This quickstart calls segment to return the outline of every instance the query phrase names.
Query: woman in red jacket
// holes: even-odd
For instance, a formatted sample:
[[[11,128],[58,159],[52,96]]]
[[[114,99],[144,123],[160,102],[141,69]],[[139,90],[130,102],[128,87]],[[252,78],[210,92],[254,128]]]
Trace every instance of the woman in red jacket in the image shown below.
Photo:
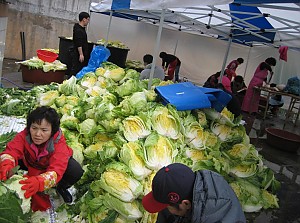
[[[83,174],[83,170],[78,162],[72,158],[73,153],[72,149],[68,146],[60,128],[60,119],[55,109],[45,106],[37,108],[28,115],[26,128],[21,132],[17,134],[13,140],[8,143],[4,152],[0,154],[0,180],[7,180],[11,175],[11,171],[15,166],[19,165],[29,171],[25,176],[26,180],[21,180],[22,188],[25,192],[24,197],[28,198],[32,197],[31,207],[33,211],[44,211],[51,207],[49,196],[42,192],[56,186],[57,191],[63,198],[66,203],[72,203],[72,197],[67,189],[77,182]]]

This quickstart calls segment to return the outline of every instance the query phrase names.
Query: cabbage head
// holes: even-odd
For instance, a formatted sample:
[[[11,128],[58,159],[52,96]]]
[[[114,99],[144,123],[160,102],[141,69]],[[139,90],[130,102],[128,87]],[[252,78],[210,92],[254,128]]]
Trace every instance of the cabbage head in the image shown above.
[[[96,122],[94,119],[87,119],[82,122],[83,123],[78,124],[78,129],[79,133],[84,135],[92,137],[93,136],[97,133],[98,129]]]
[[[151,115],[151,120],[153,129],[157,131],[160,135],[165,135],[163,136],[169,137],[173,139],[177,139],[181,136],[180,129],[181,131],[181,126],[179,117],[174,107],[170,106],[165,107],[163,106],[157,106],[154,110]]]
[[[239,144],[235,144],[232,148],[225,152],[230,156],[231,159],[239,159],[243,160],[248,155],[249,151],[249,146],[241,143],[237,143]]]
[[[104,205],[111,209],[113,209],[115,210],[119,213],[125,218],[126,218],[126,222],[128,222],[140,219],[141,217],[142,219],[143,213],[140,211],[142,210],[141,206],[139,202],[135,200],[131,202],[125,202],[115,197],[108,193],[107,192],[104,196]]]
[[[101,179],[93,182],[93,185],[94,184],[103,189],[122,201],[127,202],[131,202],[141,195],[143,190],[141,183],[131,176],[129,175],[130,171],[126,165],[122,163],[118,162],[114,162],[107,165],[106,168],[105,172],[102,173],[101,178]]]
[[[242,163],[235,165],[230,169],[230,173],[238,177],[242,178],[246,178],[252,176],[257,173],[257,168],[258,168],[256,163],[250,163],[242,162]]]
[[[83,88],[87,89],[92,87],[95,86],[95,85],[97,81],[97,77],[94,72],[90,72],[86,73],[79,81],[79,83]]]
[[[25,179],[21,176],[17,175],[13,175],[12,177],[4,182],[0,182],[0,208],[1,206],[0,216],[1,222],[18,222],[22,220],[26,223],[31,212],[31,198],[27,199],[23,196],[25,191],[21,189],[22,185],[18,181]]]
[[[198,122],[194,122],[189,125],[189,126],[185,128],[185,140],[188,145],[196,149],[200,150],[205,149],[204,144],[205,137],[204,132],[204,130]]]
[[[57,107],[61,107],[65,105],[64,104],[68,101],[65,99],[67,99],[65,95],[63,94],[59,96],[60,97],[55,98],[55,104]]]
[[[248,181],[244,179],[239,178],[235,181],[230,183],[230,185],[236,194],[241,204],[244,211],[247,212],[256,212],[260,210],[262,208],[278,208],[279,206],[277,200],[278,202],[278,200],[276,196],[271,194],[267,191],[263,189],[261,189]]]
[[[163,167],[173,163],[174,159],[174,158],[177,154],[178,151],[174,148],[174,146],[168,138],[163,136],[156,133],[151,133],[146,139],[144,143],[144,157],[146,165],[149,168],[156,171]]]
[[[141,117],[137,116],[130,116],[126,118],[122,121],[122,123],[121,128],[124,134],[124,136],[127,140],[128,141],[135,141],[141,138],[145,138],[147,136],[151,133],[150,127]]]
[[[76,130],[78,126],[79,122],[79,121],[76,117],[65,114],[61,117],[60,123],[61,121],[61,126],[68,129],[72,130]]]
[[[105,74],[104,72],[104,77],[109,78],[115,81],[116,82],[117,82],[123,79],[125,75],[125,70],[122,68],[119,67],[111,70],[106,70]]]
[[[139,82],[138,80],[131,79],[127,80],[127,81],[120,85],[116,86],[115,92],[121,97],[129,96],[135,92],[136,92],[140,91],[140,87]]]
[[[121,160],[127,165],[134,175],[136,179],[141,180],[148,176],[152,171],[148,169],[145,165],[145,163],[142,157],[143,153],[141,145],[137,142],[131,142],[124,144],[120,152],[120,160]]]
[[[38,104],[42,106],[50,106],[54,104],[55,100],[55,99],[59,97],[59,92],[55,90],[50,90],[52,91],[48,91],[44,93],[41,93],[38,98]]]

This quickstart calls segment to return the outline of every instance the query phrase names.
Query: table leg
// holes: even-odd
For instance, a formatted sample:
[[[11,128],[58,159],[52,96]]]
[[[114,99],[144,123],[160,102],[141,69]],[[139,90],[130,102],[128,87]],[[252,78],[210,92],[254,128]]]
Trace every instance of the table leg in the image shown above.
[[[292,96],[290,102],[288,109],[286,113],[285,122],[284,120],[283,130],[285,127],[286,123],[288,120],[293,107],[294,99]]]
[[[270,92],[268,92],[267,96],[267,100],[264,113],[263,119],[267,118],[266,117],[267,112],[268,110],[269,104]]]
[[[297,114],[294,124],[295,127],[297,124],[297,123],[300,113],[300,100],[296,100],[295,98],[295,103],[293,104],[298,103],[299,103],[297,110],[298,110]]]

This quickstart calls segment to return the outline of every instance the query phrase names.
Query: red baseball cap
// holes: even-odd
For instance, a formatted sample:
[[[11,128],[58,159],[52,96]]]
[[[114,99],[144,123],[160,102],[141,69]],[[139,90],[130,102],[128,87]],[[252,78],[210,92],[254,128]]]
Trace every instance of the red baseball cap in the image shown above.
[[[187,166],[183,164],[179,163],[174,163],[160,169],[156,174],[153,179],[152,184],[152,191],[143,197],[142,203],[146,211],[152,213],[156,213],[161,211],[168,206],[173,204],[177,204],[181,203],[181,201],[192,197],[192,195],[195,179],[195,173]]]

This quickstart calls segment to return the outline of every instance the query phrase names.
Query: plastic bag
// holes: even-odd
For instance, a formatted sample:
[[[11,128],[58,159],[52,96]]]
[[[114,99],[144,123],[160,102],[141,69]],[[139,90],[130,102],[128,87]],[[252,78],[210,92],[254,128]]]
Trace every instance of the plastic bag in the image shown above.
[[[296,75],[295,77],[289,78],[286,86],[284,89],[284,91],[289,93],[291,94],[300,95],[300,80]]]
[[[111,54],[110,53],[109,49],[103,46],[102,46],[98,45],[100,46],[95,46],[92,51],[91,54],[88,64],[86,67],[82,68],[83,69],[76,74],[76,78],[80,79],[81,78],[87,73],[90,72],[94,72],[99,66],[100,68],[101,63],[107,61],[107,60]]]

